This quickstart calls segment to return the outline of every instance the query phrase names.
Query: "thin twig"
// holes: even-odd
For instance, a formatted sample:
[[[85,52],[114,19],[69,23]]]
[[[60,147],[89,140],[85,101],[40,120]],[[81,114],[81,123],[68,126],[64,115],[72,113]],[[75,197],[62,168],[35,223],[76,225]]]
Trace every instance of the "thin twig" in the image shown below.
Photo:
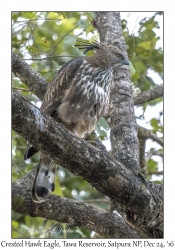
[[[12,87],[12,89],[15,89],[23,91],[30,91],[30,89],[27,89],[19,87]]]
[[[57,47],[67,35],[69,35],[72,31],[78,27],[78,25],[76,25],[63,36],[62,37],[52,48],[53,49],[53,53],[54,53]]]
[[[163,158],[163,152],[159,150],[156,150],[152,148],[150,150],[145,157],[146,161],[147,161],[153,156],[159,156]]]
[[[78,57],[74,55],[70,56],[65,56],[67,55],[63,56],[60,56],[57,55],[53,56],[49,56],[42,58],[34,58],[26,59],[28,58],[24,59],[26,58],[22,59],[26,61],[27,60],[31,60],[35,61],[36,60],[40,61],[49,59],[50,58],[55,58],[60,57],[58,58],[71,57],[76,57],[74,58]]]
[[[163,175],[165,173],[162,171],[158,171],[160,172],[155,171],[151,171],[146,173],[148,174],[146,175]]]
[[[86,200],[87,199],[83,200],[88,203],[99,202],[110,202],[110,200],[106,198],[107,199],[88,199]]]
[[[138,136],[141,137],[148,139],[150,138],[151,139],[154,141],[155,141],[163,147],[163,140],[160,138],[154,133],[152,131],[140,126],[138,126]]]

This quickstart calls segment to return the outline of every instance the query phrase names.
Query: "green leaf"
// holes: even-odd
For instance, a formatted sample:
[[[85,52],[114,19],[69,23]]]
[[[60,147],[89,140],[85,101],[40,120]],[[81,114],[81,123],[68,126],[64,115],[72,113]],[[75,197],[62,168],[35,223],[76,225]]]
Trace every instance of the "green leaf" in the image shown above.
[[[161,125],[160,124],[160,120],[155,118],[152,118],[150,121],[150,123],[153,128],[153,132],[157,132],[158,131],[163,132],[163,129]]]
[[[59,15],[55,12],[49,12],[49,15],[48,13],[47,18],[54,19],[58,19],[59,17]]]
[[[13,220],[12,223],[12,227],[14,228],[18,228],[19,224],[18,222]]]
[[[153,172],[157,171],[157,165],[158,163],[152,159],[149,159],[147,163],[147,169],[149,172]]]
[[[86,238],[86,235],[81,231],[83,230],[80,230],[77,226],[76,231],[82,238]]]
[[[105,118],[101,117],[97,123],[97,125],[107,130],[109,129],[109,126]]]
[[[54,194],[55,194],[62,197],[64,196],[63,193],[60,183],[58,177],[56,177],[55,186],[56,187],[53,193]]]
[[[154,28],[159,28],[158,22],[154,20],[154,16],[153,18],[150,18],[147,22],[145,18],[140,22],[141,26],[141,27],[145,27],[149,30],[152,30]]]
[[[134,76],[136,72],[135,68],[132,63],[133,62],[128,62],[130,63],[129,66],[130,71],[131,75],[132,78]]]
[[[34,19],[36,17],[36,13],[38,12],[30,12],[26,11],[28,12],[19,12],[21,18],[22,17],[28,19]]]
[[[144,49],[149,50],[151,49],[151,42],[149,41],[145,42],[143,42],[139,44],[139,47],[143,47]]]
[[[90,26],[89,24],[85,30],[86,31],[86,35],[88,35],[89,32],[94,33],[94,28],[92,24],[90,24]]]

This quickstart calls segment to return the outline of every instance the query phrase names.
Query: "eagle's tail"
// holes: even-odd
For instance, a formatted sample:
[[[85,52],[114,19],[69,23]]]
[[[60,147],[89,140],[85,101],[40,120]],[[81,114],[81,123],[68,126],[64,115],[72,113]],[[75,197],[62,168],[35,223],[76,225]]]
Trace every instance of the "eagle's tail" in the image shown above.
[[[38,152],[39,150],[32,146],[30,147],[29,147],[24,155],[24,160],[27,160],[28,159]]]
[[[49,192],[53,192],[55,187],[55,176],[56,164],[54,163],[48,158],[43,154],[41,154],[40,162],[38,167],[36,175],[34,181],[32,191],[32,198],[34,202],[42,202]]]

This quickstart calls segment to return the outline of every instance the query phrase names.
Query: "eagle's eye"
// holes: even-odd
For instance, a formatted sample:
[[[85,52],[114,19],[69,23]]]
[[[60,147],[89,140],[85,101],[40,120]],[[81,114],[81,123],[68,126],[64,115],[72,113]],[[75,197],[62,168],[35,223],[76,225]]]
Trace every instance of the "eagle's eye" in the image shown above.
[[[120,55],[118,54],[116,54],[116,57],[120,57]]]

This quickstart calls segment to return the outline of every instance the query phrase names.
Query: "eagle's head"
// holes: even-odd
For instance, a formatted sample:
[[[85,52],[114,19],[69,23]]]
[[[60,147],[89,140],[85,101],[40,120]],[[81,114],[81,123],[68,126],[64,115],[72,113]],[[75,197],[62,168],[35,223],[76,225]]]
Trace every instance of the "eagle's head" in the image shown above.
[[[82,54],[86,54],[89,50],[92,50],[96,52],[93,56],[89,57],[87,57],[87,60],[97,67],[111,68],[113,69],[120,66],[125,65],[129,65],[129,61],[125,58],[124,54],[118,48],[114,46],[105,44],[103,43],[99,43],[96,41],[90,44],[90,43],[83,42],[83,44],[79,45],[74,45],[77,47],[84,50],[84,53]]]

